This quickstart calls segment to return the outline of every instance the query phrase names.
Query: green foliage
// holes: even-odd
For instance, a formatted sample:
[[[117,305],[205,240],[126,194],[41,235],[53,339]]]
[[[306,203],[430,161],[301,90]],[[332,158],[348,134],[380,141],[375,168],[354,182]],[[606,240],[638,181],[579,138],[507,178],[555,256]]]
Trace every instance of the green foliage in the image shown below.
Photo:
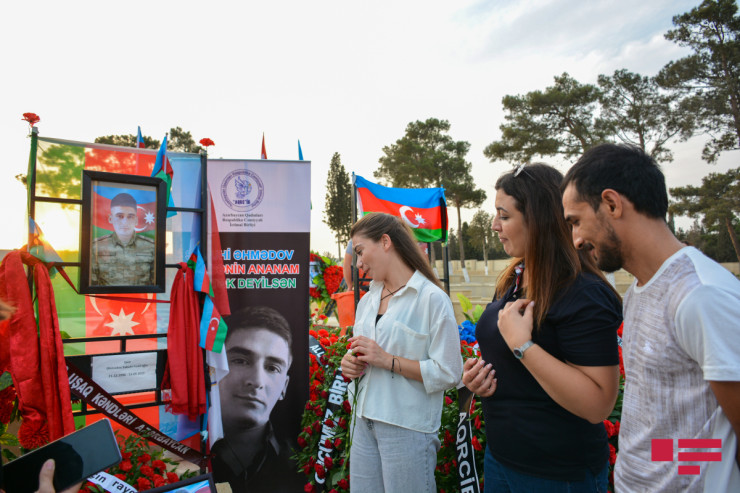
[[[508,95],[502,99],[506,122],[500,126],[502,134],[501,140],[489,144],[484,150],[484,155],[494,162],[500,160],[518,163],[529,162],[535,156],[548,156],[561,155],[570,158],[580,155],[589,148],[605,139],[606,133],[602,125],[597,124],[594,112],[601,92],[595,85],[581,84],[566,73],[554,78],[555,84],[542,91],[533,91],[523,95],[514,96]]]
[[[661,91],[654,78],[644,76],[622,69],[614,72],[612,76],[598,75],[598,83],[601,90],[600,100],[601,108],[599,125],[604,129],[604,133],[614,135],[623,142],[638,146],[660,162],[672,161],[673,157],[671,152],[665,145],[670,139],[678,137],[689,138],[693,127],[693,112],[683,111],[678,93]]]
[[[335,233],[338,243],[343,244],[348,243],[350,234],[351,222],[352,187],[350,182],[349,175],[342,164],[339,152],[333,154],[331,161],[327,179],[326,196],[326,202],[323,222]]]
[[[668,64],[660,71],[657,79],[660,84],[687,97],[685,107],[694,113],[697,126],[711,138],[702,151],[702,158],[709,162],[715,162],[722,151],[740,148],[740,20],[737,3],[733,0],[706,0],[690,11],[673,17],[674,29],[667,32],[665,38],[682,46],[691,48],[694,53]]]
[[[457,293],[457,296],[460,302],[461,306],[461,310],[465,318],[473,324],[477,324],[479,320],[485,309],[482,305],[477,305],[473,308],[472,302],[465,296],[461,293]]]
[[[687,215],[693,218],[702,217],[702,222],[706,228],[725,228],[733,245],[737,257],[740,262],[740,249],[734,227],[737,217],[740,212],[740,167],[723,173],[712,173],[702,179],[702,185],[698,187],[691,185],[681,187],[671,188],[670,192],[674,200],[668,209],[676,215]]]
[[[95,138],[94,142],[111,145],[129,147],[136,147],[137,140],[137,136],[132,134],[122,134],[120,135],[112,135],[102,136]],[[149,136],[143,135],[142,136],[144,143],[144,147],[150,149],[159,149],[161,145],[160,141]]]

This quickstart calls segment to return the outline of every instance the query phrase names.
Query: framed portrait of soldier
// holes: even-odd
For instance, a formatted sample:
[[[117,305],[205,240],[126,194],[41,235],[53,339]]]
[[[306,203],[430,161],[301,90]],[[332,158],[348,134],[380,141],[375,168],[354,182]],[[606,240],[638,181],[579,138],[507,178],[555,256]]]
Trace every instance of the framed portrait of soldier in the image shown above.
[[[165,291],[165,243],[167,191],[165,182],[158,178],[91,171],[85,170],[83,174],[83,191],[81,245],[80,292],[88,294],[117,293],[156,293]]]

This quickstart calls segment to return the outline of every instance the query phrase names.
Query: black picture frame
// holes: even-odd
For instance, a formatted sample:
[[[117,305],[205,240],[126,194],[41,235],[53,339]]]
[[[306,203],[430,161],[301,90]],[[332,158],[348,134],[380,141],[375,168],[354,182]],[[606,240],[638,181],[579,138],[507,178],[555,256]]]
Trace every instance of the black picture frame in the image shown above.
[[[165,293],[165,249],[167,193],[165,182],[161,178],[83,170],[82,181],[82,214],[80,255],[81,259],[79,291],[84,294],[148,293]],[[100,229],[112,231],[100,236]],[[117,207],[116,215],[111,214],[112,207]],[[135,218],[130,217],[134,206]],[[118,236],[124,236],[123,242]],[[134,221],[133,229],[130,221]]]
[[[218,493],[214,483],[213,478],[211,473],[206,473],[201,475],[186,479],[178,482],[163,486],[147,490],[145,491],[148,493],[157,493],[176,492],[183,491],[188,492],[192,491],[192,487],[200,483],[207,483],[207,488],[210,493]],[[205,484],[204,484],[202,488],[193,493],[202,493],[206,486]]]

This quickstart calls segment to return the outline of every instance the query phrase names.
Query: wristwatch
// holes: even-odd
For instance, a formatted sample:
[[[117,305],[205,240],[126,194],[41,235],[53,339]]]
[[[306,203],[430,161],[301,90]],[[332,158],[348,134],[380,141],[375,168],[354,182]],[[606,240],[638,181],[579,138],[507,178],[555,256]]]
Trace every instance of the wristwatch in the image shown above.
[[[521,360],[523,358],[524,354],[525,351],[534,344],[534,342],[530,340],[519,347],[513,349],[513,353],[516,358]]]

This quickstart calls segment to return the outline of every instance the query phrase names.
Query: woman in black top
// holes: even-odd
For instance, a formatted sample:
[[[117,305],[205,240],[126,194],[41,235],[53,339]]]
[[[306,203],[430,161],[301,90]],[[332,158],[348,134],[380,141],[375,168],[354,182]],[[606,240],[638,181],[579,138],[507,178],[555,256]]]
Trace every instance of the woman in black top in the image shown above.
[[[563,175],[544,163],[520,167],[500,177],[496,184],[496,214],[493,225],[505,250],[514,260],[498,279],[495,295],[478,322],[476,334],[482,352],[480,360],[470,359],[465,362],[463,381],[469,389],[481,396],[486,425],[487,445],[484,469],[485,492],[520,492],[541,491],[606,492],[609,450],[603,421],[613,409],[618,389],[618,353],[616,332],[622,320],[620,297],[606,281],[589,254],[580,255],[573,245],[569,228],[564,219],[559,186]]]

